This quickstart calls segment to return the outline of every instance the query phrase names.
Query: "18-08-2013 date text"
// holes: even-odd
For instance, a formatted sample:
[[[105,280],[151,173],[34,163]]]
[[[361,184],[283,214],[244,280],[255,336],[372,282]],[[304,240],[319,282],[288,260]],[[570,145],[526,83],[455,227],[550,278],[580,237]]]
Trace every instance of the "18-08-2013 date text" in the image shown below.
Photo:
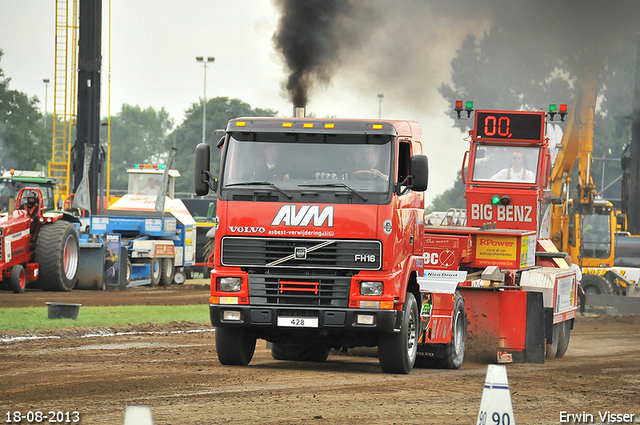
[[[4,417],[4,423],[12,424],[27,423],[46,423],[44,424],[55,423],[63,424],[66,423],[76,423],[80,422],[80,412],[76,411],[55,411],[52,410],[48,411],[6,411]]]

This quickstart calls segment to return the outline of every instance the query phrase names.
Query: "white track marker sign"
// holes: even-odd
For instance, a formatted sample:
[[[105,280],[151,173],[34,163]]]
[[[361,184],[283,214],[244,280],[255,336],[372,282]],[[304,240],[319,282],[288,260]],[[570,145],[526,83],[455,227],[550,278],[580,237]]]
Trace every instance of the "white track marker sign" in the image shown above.
[[[125,409],[124,425],[153,425],[152,415],[150,407],[146,406],[127,406]]]
[[[488,365],[481,401],[479,412],[476,425],[487,425],[491,424],[502,425],[514,425],[515,422],[507,376],[506,366],[500,365]]]

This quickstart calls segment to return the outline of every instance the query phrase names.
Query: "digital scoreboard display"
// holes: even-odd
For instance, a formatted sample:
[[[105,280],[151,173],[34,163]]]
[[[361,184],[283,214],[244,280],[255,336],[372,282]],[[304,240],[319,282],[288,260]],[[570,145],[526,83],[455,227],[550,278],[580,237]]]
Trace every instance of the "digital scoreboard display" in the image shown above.
[[[544,112],[516,112],[494,111],[476,111],[476,137],[478,140],[497,141],[501,140],[539,142],[543,140],[544,133],[543,129],[544,121]]]

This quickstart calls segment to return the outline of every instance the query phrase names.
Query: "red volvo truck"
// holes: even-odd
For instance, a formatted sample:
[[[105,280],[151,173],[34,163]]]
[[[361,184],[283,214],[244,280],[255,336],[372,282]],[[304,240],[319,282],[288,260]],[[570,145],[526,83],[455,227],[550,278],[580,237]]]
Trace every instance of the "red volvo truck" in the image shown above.
[[[220,177],[214,178],[209,171],[210,151],[206,143],[196,147],[196,194],[218,192],[214,265],[211,276],[210,319],[216,330],[216,349],[221,364],[246,366],[253,356],[257,337],[271,342],[274,359],[325,361],[331,348],[377,347],[382,370],[391,373],[409,373],[414,365],[458,368],[463,363],[467,333],[476,338],[494,361],[544,361],[546,341],[551,344],[555,322],[568,320],[575,309],[575,299],[560,318],[555,295],[559,280],[568,276],[571,295],[575,294],[575,276],[569,269],[559,270],[561,253],[537,253],[556,249],[537,233],[547,157],[544,135],[544,114],[537,113],[539,138],[523,142],[538,148],[535,182],[524,185],[476,181],[473,168],[482,155],[475,147],[486,141],[473,136],[467,193],[471,205],[482,205],[483,217],[471,220],[468,227],[425,226],[424,212],[428,170],[420,126],[416,122],[392,120],[239,117],[230,121],[221,142]],[[503,211],[488,200],[498,191],[505,197],[510,192],[514,201],[504,206],[509,219],[497,219]],[[520,224],[512,225],[516,205]]]

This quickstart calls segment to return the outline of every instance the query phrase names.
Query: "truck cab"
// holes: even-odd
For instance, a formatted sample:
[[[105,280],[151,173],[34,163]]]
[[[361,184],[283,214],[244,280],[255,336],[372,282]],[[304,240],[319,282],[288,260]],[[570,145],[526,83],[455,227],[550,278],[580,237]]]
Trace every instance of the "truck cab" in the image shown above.
[[[196,148],[196,194],[205,195],[211,187],[217,192],[215,253],[211,281],[210,318],[215,327],[218,358],[224,364],[248,364],[253,355],[257,337],[273,343],[272,356],[279,359],[325,359],[330,348],[383,345],[388,348],[380,358],[383,370],[407,373],[415,359],[415,343],[408,347],[402,330],[412,326],[414,342],[416,335],[418,286],[411,272],[422,240],[423,229],[424,194],[427,184],[427,158],[423,154],[421,128],[411,121],[247,117],[230,120],[220,145],[222,158],[219,178],[214,181],[209,174],[209,147],[203,143]]]

